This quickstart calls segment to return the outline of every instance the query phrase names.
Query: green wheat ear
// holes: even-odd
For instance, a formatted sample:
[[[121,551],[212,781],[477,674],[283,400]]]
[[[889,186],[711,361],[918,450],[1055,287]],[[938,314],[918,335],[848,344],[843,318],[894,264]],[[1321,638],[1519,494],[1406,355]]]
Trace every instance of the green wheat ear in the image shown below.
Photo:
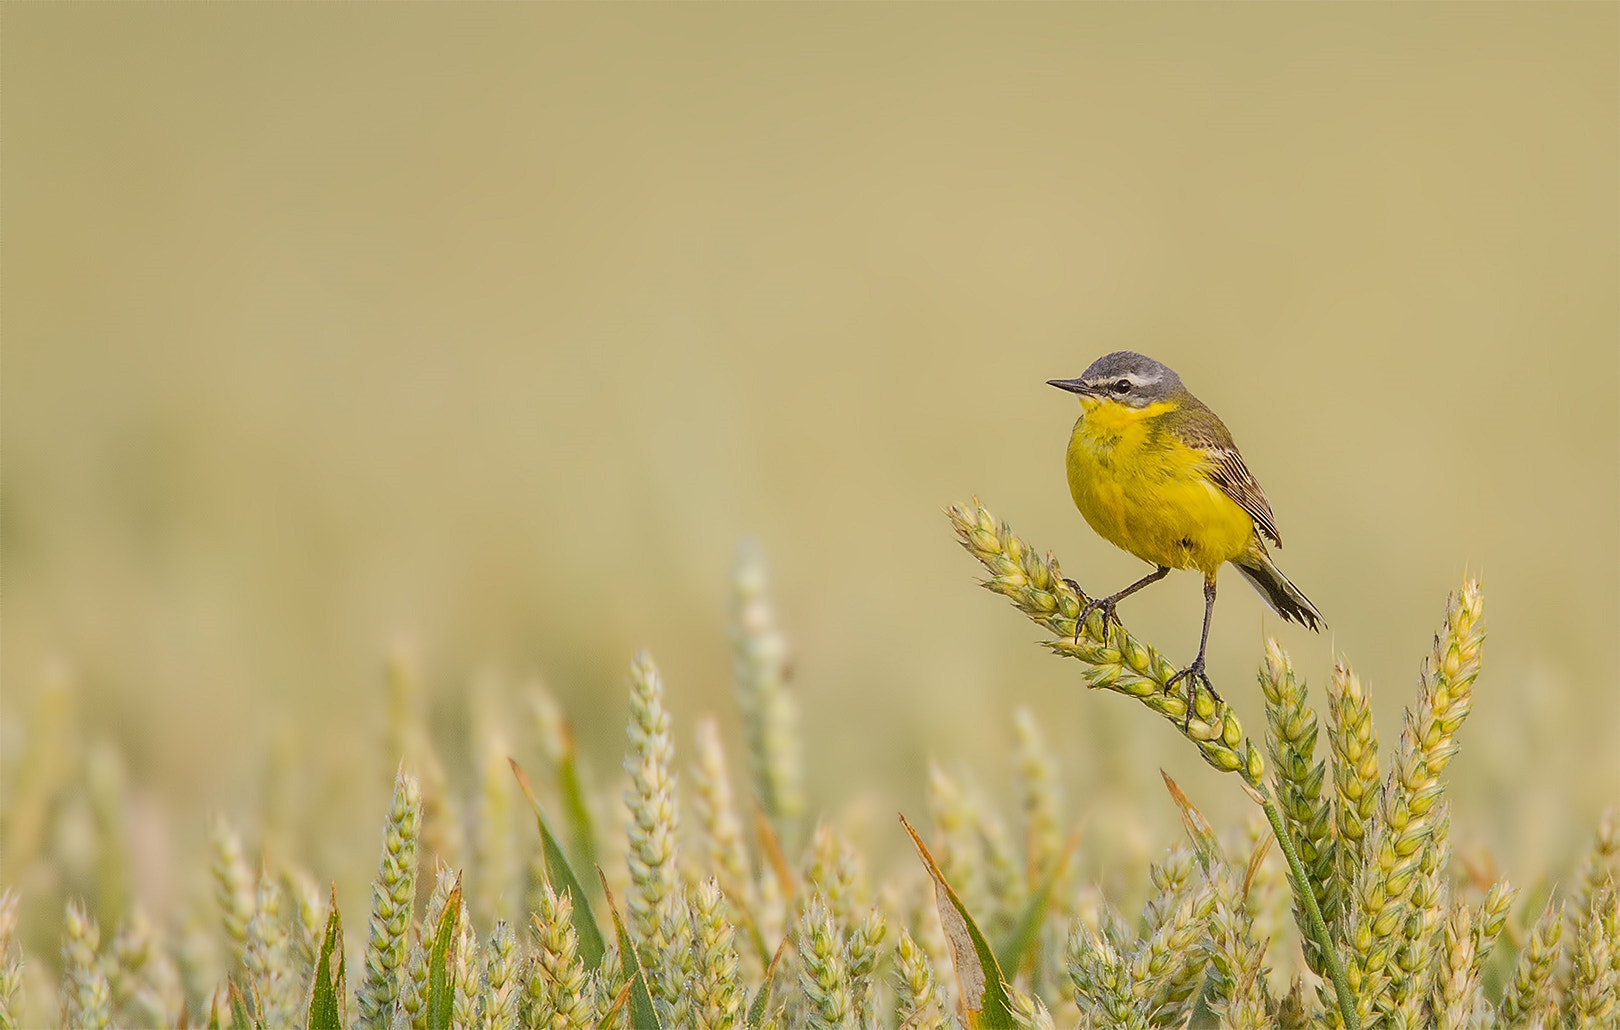
[[[17,892],[0,890],[0,1030],[58,1019],[67,1026],[305,1026],[403,1030],[588,1030],[592,1028],[918,1030],[1082,1027],[1425,1027],[1612,1026],[1620,1015],[1620,826],[1606,814],[1567,896],[1550,899],[1529,932],[1507,925],[1516,890],[1504,880],[1455,876],[1443,779],[1472,701],[1484,625],[1478,583],[1470,579],[1450,601],[1389,768],[1381,770],[1367,691],[1340,661],[1317,711],[1286,653],[1269,641],[1260,671],[1272,778],[1230,707],[1205,694],[1164,696],[1169,663],[1121,629],[1074,625],[1081,601],[1050,555],[1042,557],[978,504],[951,512],[960,539],[989,572],[988,584],[1054,635],[1047,647],[1085,664],[1087,685],[1126,694],[1168,721],[1217,769],[1234,772],[1264,814],[1223,838],[1166,775],[1188,838],[1156,859],[1076,874],[1077,832],[1064,839],[1058,770],[1034,714],[1020,709],[1012,719],[1013,806],[931,763],[926,804],[936,828],[933,851],[902,817],[922,865],[885,882],[857,847],[859,825],[822,818],[805,846],[787,807],[767,815],[760,778],[788,754],[748,725],[758,805],[746,810],[733,798],[716,722],[699,723],[694,741],[695,850],[682,866],[673,728],[659,671],[640,653],[631,668],[624,804],[630,883],[626,922],[601,876],[614,939],[605,943],[587,897],[517,761],[506,759],[537,818],[543,865],[524,923],[501,918],[516,893],[504,888],[511,782],[492,778],[506,749],[486,706],[453,778],[475,802],[458,813],[408,685],[395,684],[389,738],[407,757],[395,771],[364,939],[353,940],[357,991],[348,997],[338,902],[284,852],[293,838],[283,831],[270,869],[223,819],[211,824],[207,864],[224,935],[193,912],[152,920],[133,902],[97,921],[81,901],[65,905],[59,981],[23,965],[22,941],[34,939]],[[759,577],[739,569],[738,685],[754,703],[784,686],[785,666]],[[588,797],[562,712],[538,692],[531,696],[546,763],[581,848],[592,848]],[[121,833],[122,779],[106,747],[85,764],[87,810],[103,831]],[[1293,952],[1268,949],[1284,926],[1280,864],[1264,861],[1273,838],[1281,848],[1314,978],[1297,976]],[[113,848],[109,866],[55,869],[59,879],[127,899],[132,849]],[[433,840],[461,855],[461,833],[473,843],[472,897]],[[436,877],[421,920],[414,913],[423,869]],[[268,814],[249,838],[263,842],[286,811]],[[25,830],[36,815],[10,810],[0,826]],[[1504,933],[1518,953],[1487,967]],[[1319,709],[1329,740],[1319,760]]]
[[[718,1030],[735,1026],[742,1016],[746,997],[739,971],[739,958],[734,942],[734,928],[727,917],[725,897],[717,880],[710,878],[702,882],[692,894],[691,905],[695,958],[692,985],[691,1013],[695,1025],[706,1030]]]
[[[1319,889],[1330,903],[1335,896],[1325,885],[1317,886],[1301,858],[1285,815],[1264,778],[1264,758],[1246,736],[1233,709],[1189,680],[1190,697],[1177,696],[1167,689],[1175,675],[1174,667],[1154,650],[1133,638],[1121,626],[1105,627],[1100,616],[1077,625],[1084,599],[1068,584],[1051,553],[1042,556],[975,500],[971,505],[947,509],[961,544],[991,573],[984,586],[1011,599],[1027,616],[1056,635],[1045,647],[1088,664],[1087,686],[1110,689],[1132,697],[1167,720],[1196,747],[1206,762],[1218,770],[1239,773],[1252,799],[1263,808],[1290,867],[1296,900],[1303,911],[1312,951],[1333,985],[1335,1004],[1344,1023],[1356,1030],[1372,1015],[1347,973],[1317,899]],[[1323,858],[1327,836],[1310,837],[1321,826],[1320,777],[1305,755],[1295,780],[1285,774],[1279,785],[1291,799],[1305,843],[1319,845],[1308,853],[1322,879],[1330,865]],[[1125,959],[1105,941],[1092,948],[1082,936],[1081,969],[1088,970],[1108,998]],[[1429,699],[1436,719],[1453,731],[1466,713],[1466,693],[1441,691],[1442,697]],[[1471,681],[1478,641],[1470,653],[1447,652],[1439,670],[1445,684]],[[1290,758],[1303,743],[1305,727],[1283,726],[1279,743]],[[1415,804],[1424,811],[1433,799],[1424,793]],[[1106,1006],[1101,1018],[1114,1019],[1116,1006]],[[1439,752],[1431,757],[1438,767],[1444,763]],[[1363,976],[1382,975],[1379,967]],[[1314,724],[1309,735],[1314,746]]]
[[[1337,923],[1341,904],[1339,883],[1335,876],[1335,842],[1332,836],[1330,803],[1323,793],[1326,763],[1314,759],[1319,730],[1316,713],[1307,702],[1305,686],[1296,676],[1290,657],[1274,639],[1268,639],[1259,679],[1266,702],[1268,751],[1276,767],[1277,797],[1323,917],[1330,928]],[[1296,905],[1295,916],[1305,940],[1305,955],[1312,972],[1325,976],[1324,958],[1310,935],[1308,915]]]
[[[421,793],[417,780],[402,769],[396,773],[394,790],[383,832],[383,842],[375,880],[372,887],[372,905],[365,956],[365,975],[358,992],[359,1018],[357,1026],[383,1029],[388,1025],[398,992],[406,958],[407,936],[415,906],[422,805]]]
[[[248,938],[248,926],[255,913],[253,878],[244,856],[240,836],[222,819],[216,819],[212,825],[211,840],[213,852],[212,870],[216,895],[235,966],[239,968],[244,964]]]
[[[1563,913],[1564,903],[1549,899],[1542,913],[1532,928],[1527,942],[1520,952],[1509,981],[1504,989],[1498,1013],[1503,1025],[1515,1026],[1528,1024],[1555,1005],[1553,978],[1560,950],[1560,940],[1564,925]]]
[[[1336,830],[1333,879],[1340,895],[1338,916],[1332,924],[1336,937],[1342,938],[1347,931],[1344,916],[1349,912],[1346,896],[1364,861],[1368,826],[1374,821],[1381,790],[1377,738],[1373,727],[1370,698],[1358,678],[1343,661],[1336,661],[1328,688],[1329,734],[1334,783],[1333,824]]]
[[[548,883],[541,888],[540,905],[532,918],[534,935],[530,971],[525,987],[532,1025],[567,1030],[582,1030],[595,1025],[598,1014],[587,971],[578,954],[578,937],[575,931],[572,895],[567,890],[559,893]]]
[[[1579,949],[1582,941],[1591,939],[1587,926],[1592,916],[1594,899],[1605,886],[1620,882],[1620,823],[1613,809],[1603,813],[1590,847],[1585,856],[1567,906],[1567,924],[1563,933],[1566,949]],[[1555,995],[1564,1008],[1568,1009],[1576,965],[1571,961],[1563,965],[1558,978]]]
[[[643,969],[661,1007],[660,1016],[684,1017],[687,1000],[683,987],[690,962],[690,920],[681,891],[679,864],[679,821],[671,719],[664,703],[664,685],[658,670],[647,654],[639,651],[631,665],[630,717],[627,731],[630,747],[623,766],[631,781],[623,796],[628,809],[629,867],[633,888],[626,901]]]
[[[742,716],[756,798],[779,838],[792,844],[797,823],[804,811],[802,750],[798,734],[798,704],[787,682],[787,649],[767,594],[767,577],[762,555],[757,545],[746,541],[739,549],[733,576],[732,613],[733,662],[737,701]]]
[[[1445,821],[1440,775],[1458,748],[1456,733],[1471,709],[1483,638],[1482,597],[1478,581],[1471,579],[1449,599],[1442,632],[1436,635],[1432,653],[1422,663],[1417,700],[1406,711],[1406,724],[1371,827],[1362,843],[1362,864],[1354,878],[1345,938],[1350,957],[1348,975],[1365,1020],[1376,1010],[1404,1008],[1403,999],[1422,995],[1422,986],[1410,979],[1427,969],[1425,957],[1415,969],[1392,963],[1414,918],[1423,923],[1426,909],[1414,903],[1414,896],[1431,878],[1424,864],[1438,864],[1445,848]]]
[[[694,742],[696,755],[692,778],[696,788],[695,809],[708,870],[712,871],[729,905],[738,908],[745,924],[755,928],[753,946],[749,951],[761,971],[769,959],[764,940],[759,934],[753,913],[756,905],[753,875],[740,821],[736,813],[729,776],[716,722],[713,718],[704,718],[697,725]]]
[[[1237,772],[1254,789],[1263,784],[1264,762],[1261,751],[1245,738],[1240,721],[1231,707],[1204,691],[1195,692],[1190,715],[1186,698],[1167,689],[1176,672],[1173,663],[1114,624],[1104,638],[1099,613],[1076,632],[1076,621],[1085,600],[1066,582],[1053,555],[1043,556],[975,500],[972,504],[946,509],[963,547],[991,573],[982,585],[1009,598],[1023,613],[1055,636],[1042,644],[1058,654],[1079,659],[1089,667],[1085,677],[1089,688],[1114,690],[1134,699],[1167,721],[1196,746],[1206,762],[1222,772]]]
[[[111,1027],[111,991],[99,959],[100,937],[98,926],[76,900],[67,905],[62,949],[63,973],[61,992],[62,1021],[64,1026],[102,1030]]]
[[[895,947],[894,958],[894,983],[896,995],[895,1024],[923,1030],[942,1030],[947,1025],[944,1004],[940,994],[933,964],[925,950],[917,944],[908,930],[902,929]]]

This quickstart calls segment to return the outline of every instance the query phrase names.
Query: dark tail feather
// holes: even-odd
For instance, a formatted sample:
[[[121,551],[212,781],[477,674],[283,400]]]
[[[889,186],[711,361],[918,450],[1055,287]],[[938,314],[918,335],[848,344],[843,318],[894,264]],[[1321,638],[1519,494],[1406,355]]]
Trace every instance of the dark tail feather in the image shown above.
[[[1309,599],[1271,562],[1269,555],[1262,552],[1247,554],[1233,564],[1240,570],[1270,607],[1285,620],[1305,625],[1314,631],[1325,625],[1325,620]]]

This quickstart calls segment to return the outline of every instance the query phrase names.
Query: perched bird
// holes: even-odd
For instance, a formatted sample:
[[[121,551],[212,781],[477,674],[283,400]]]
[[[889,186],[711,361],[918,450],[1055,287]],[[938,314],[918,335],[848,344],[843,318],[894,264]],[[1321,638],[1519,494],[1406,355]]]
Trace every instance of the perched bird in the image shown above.
[[[1082,412],[1073,429],[1066,453],[1067,476],[1073,501],[1091,528],[1111,543],[1155,566],[1155,571],[1117,592],[1088,602],[1078,620],[1076,632],[1094,610],[1102,610],[1105,631],[1119,601],[1164,578],[1171,569],[1195,569],[1204,573],[1205,612],[1198,656],[1166,684],[1166,690],[1186,677],[1189,702],[1199,681],[1218,699],[1205,671],[1205,657],[1216,594],[1216,572],[1225,561],[1234,564],[1281,617],[1316,629],[1324,622],[1315,605],[1276,568],[1261,537],[1283,546],[1269,504],[1221,420],[1189,391],[1171,368],[1140,354],[1121,350],[1098,359],[1077,379],[1051,380],[1048,384],[1078,395]]]

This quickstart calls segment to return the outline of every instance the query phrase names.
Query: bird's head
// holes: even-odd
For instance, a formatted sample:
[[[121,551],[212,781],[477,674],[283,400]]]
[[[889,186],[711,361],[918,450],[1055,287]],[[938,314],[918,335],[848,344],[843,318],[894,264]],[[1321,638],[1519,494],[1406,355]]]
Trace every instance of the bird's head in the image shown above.
[[[1131,351],[1118,351],[1106,355],[1093,362],[1079,378],[1048,381],[1050,385],[1077,394],[1083,407],[1089,411],[1102,404],[1116,404],[1138,409],[1171,399],[1183,391],[1180,379],[1170,368],[1146,356]]]

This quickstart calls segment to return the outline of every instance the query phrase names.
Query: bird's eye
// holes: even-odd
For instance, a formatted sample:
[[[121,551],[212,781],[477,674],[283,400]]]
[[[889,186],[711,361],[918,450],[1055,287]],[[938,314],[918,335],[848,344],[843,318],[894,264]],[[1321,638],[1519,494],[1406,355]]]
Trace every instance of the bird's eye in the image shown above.
[[[1130,381],[1125,379],[1119,379],[1113,385],[1113,389],[1116,394],[1124,394],[1128,392],[1130,388]]]

